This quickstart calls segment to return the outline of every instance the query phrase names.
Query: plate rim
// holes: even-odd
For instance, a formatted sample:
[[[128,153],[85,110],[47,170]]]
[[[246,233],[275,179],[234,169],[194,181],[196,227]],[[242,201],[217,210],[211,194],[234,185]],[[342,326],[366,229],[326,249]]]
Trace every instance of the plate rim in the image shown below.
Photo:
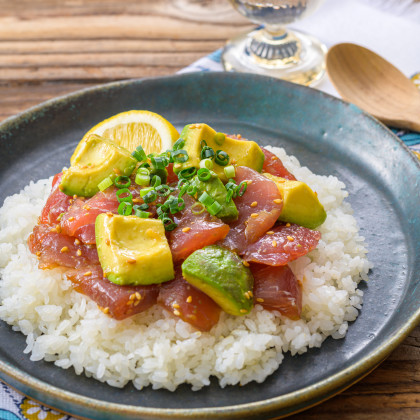
[[[0,378],[9,384],[8,377],[14,380],[18,385],[48,397],[48,402],[44,403],[66,411],[66,408],[60,408],[60,401],[64,401],[76,408],[80,406],[86,409],[128,416],[137,416],[142,415],[154,418],[171,419],[175,418],[186,419],[196,418],[197,414],[206,418],[241,418],[245,415],[267,414],[272,411],[304,404],[311,400],[319,400],[312,404],[290,411],[287,416],[309,408],[330,398],[361,379],[380,364],[409,334],[420,322],[420,307],[406,321],[399,330],[365,356],[344,369],[322,380],[298,390],[272,398],[254,402],[217,407],[183,408],[154,408],[142,406],[125,405],[83,396],[70,391],[65,390],[36,378],[22,370],[7,363],[0,359],[0,373],[6,375],[4,379],[2,374]],[[151,77],[118,81],[85,88],[47,100],[6,119],[0,123],[0,133],[4,132],[31,116],[41,111],[47,111],[52,107],[92,93],[152,81],[166,82],[166,80],[215,77],[252,78],[263,80],[269,80],[288,85],[291,89],[304,90],[313,94],[322,96],[328,100],[336,101],[368,119],[381,130],[385,130],[391,136],[398,145],[407,151],[409,156],[420,169],[420,162],[409,149],[390,129],[370,115],[354,105],[320,91],[273,78],[253,74],[241,73],[209,72],[197,72],[158,77]],[[35,399],[22,388],[17,387],[18,390]]]

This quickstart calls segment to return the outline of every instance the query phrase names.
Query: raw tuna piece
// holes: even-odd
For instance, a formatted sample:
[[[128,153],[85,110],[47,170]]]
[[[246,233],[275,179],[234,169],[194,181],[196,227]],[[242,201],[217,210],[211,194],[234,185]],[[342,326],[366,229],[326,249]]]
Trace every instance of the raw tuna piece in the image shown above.
[[[283,224],[276,227],[271,230],[272,234],[266,234],[256,242],[248,247],[244,252],[242,256],[244,260],[275,266],[281,266],[302,256],[315,249],[321,237],[321,233],[295,224]]]
[[[261,148],[265,156],[262,172],[266,172],[276,176],[291,180],[296,180],[293,174],[290,173],[284,166],[281,160],[275,155],[271,152],[266,149]]]
[[[291,319],[296,320],[300,318],[302,306],[302,295],[301,288],[294,274],[288,265],[274,267],[266,265],[253,263],[249,266],[254,277],[254,286],[253,293],[255,302],[261,305],[268,310],[276,310]]]
[[[135,286],[120,286],[115,284],[104,278],[102,268],[97,266],[88,266],[81,270],[70,270],[66,272],[66,276],[74,285],[75,290],[86,295],[94,301],[101,309],[105,313],[118,320],[121,320],[146,310],[156,303],[159,292],[159,285]]]
[[[247,167],[237,167],[235,180],[237,184],[247,180],[252,182],[248,184],[247,189],[243,196],[235,198],[234,200],[239,212],[238,220],[229,224],[231,229],[222,244],[232,250],[242,252],[251,244],[258,240],[269,229],[275,224],[282,210],[282,201],[281,196],[275,183],[257,172]]]
[[[63,216],[61,220],[61,227],[63,233],[77,238],[85,244],[96,244],[95,233],[95,222],[98,215],[105,212],[117,213],[119,203],[115,194],[117,190],[115,187],[111,187],[103,191],[98,193],[88,200],[81,198],[77,198],[72,204],[68,210]]]
[[[191,285],[183,278],[180,265],[176,270],[175,279],[169,282],[163,283],[159,292],[158,303],[163,307],[175,315],[180,317],[184,321],[192,325],[202,331],[209,331],[219,320],[221,309],[212,299],[202,292]]]
[[[60,214],[66,212],[70,205],[72,197],[65,194],[59,189],[60,181],[61,183],[62,173],[59,173],[54,176],[52,186],[52,190],[42,211],[41,215],[39,219],[39,223],[46,224],[55,225],[59,223],[59,218]]]
[[[225,224],[218,218],[210,215],[206,210],[198,215],[193,214],[190,207],[196,203],[194,199],[187,195],[182,196],[186,206],[183,211],[175,215],[175,221],[179,226],[168,233],[168,240],[171,250],[174,262],[180,261],[186,258],[193,252],[206,246],[211,245],[225,238],[229,231],[229,226]]]
[[[166,184],[170,185],[170,184],[178,182],[178,177],[173,171],[173,163],[171,163],[166,167],[168,174]]]
[[[44,269],[53,268],[59,266],[74,268],[84,267],[85,265],[99,264],[98,254],[95,246],[85,245],[81,243],[75,238],[57,232],[57,229],[45,224],[36,225],[28,240],[28,244],[30,251],[38,256],[39,260],[39,268]]]

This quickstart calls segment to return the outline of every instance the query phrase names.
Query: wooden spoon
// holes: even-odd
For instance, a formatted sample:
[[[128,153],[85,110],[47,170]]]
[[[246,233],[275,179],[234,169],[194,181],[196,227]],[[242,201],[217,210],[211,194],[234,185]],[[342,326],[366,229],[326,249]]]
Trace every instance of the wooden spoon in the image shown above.
[[[420,90],[407,77],[391,64],[380,56],[365,48],[351,43],[336,44],[329,50],[326,61],[327,69],[330,79],[336,89],[344,99],[355,104],[386,124],[391,126],[420,131]]]

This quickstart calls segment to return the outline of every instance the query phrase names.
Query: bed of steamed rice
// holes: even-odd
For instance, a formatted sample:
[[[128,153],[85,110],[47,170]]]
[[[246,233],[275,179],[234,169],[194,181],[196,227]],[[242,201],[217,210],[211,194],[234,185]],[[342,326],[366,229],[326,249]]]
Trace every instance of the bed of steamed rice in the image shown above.
[[[357,289],[358,281],[367,279],[367,274],[371,266],[366,257],[367,250],[349,204],[344,201],[347,194],[344,184],[336,178],[315,175],[307,167],[301,167],[295,157],[287,156],[282,148],[271,148],[295,176],[312,187],[317,193],[328,214],[325,223],[318,228],[322,233],[322,238],[316,250],[289,265],[303,285],[303,303],[302,320],[292,321],[276,312],[265,311],[259,304],[246,317],[235,317],[223,314],[218,324],[209,333],[202,333],[157,306],[137,316],[121,321],[111,319],[102,313],[90,299],[74,291],[59,269],[39,271],[36,257],[29,252],[26,241],[35,224],[51,188],[51,179],[32,182],[21,193],[7,198],[0,212],[0,318],[27,336],[25,353],[29,353],[32,361],[44,359],[66,369],[72,367],[77,374],[84,374],[120,388],[130,381],[139,389],[145,386],[175,390],[178,385],[188,382],[195,391],[209,384],[211,375],[217,377],[221,386],[243,384],[253,381],[261,382],[279,367],[286,351],[300,354],[313,347],[319,347],[328,335],[338,339],[345,336],[349,321],[355,320],[362,305],[362,291]]]

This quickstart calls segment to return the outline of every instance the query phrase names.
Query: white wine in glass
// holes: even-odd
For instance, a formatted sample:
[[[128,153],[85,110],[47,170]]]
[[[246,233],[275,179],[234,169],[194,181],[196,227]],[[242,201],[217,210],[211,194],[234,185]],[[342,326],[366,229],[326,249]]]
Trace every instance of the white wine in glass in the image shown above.
[[[327,51],[326,47],[315,38],[300,31],[287,29],[287,25],[305,17],[313,12],[324,0],[230,0],[236,10],[253,22],[262,26],[251,32],[241,35],[229,41],[223,51],[222,59],[224,67],[228,71],[250,72],[263,74],[283,79],[303,85],[314,85],[325,75],[325,55]]]

